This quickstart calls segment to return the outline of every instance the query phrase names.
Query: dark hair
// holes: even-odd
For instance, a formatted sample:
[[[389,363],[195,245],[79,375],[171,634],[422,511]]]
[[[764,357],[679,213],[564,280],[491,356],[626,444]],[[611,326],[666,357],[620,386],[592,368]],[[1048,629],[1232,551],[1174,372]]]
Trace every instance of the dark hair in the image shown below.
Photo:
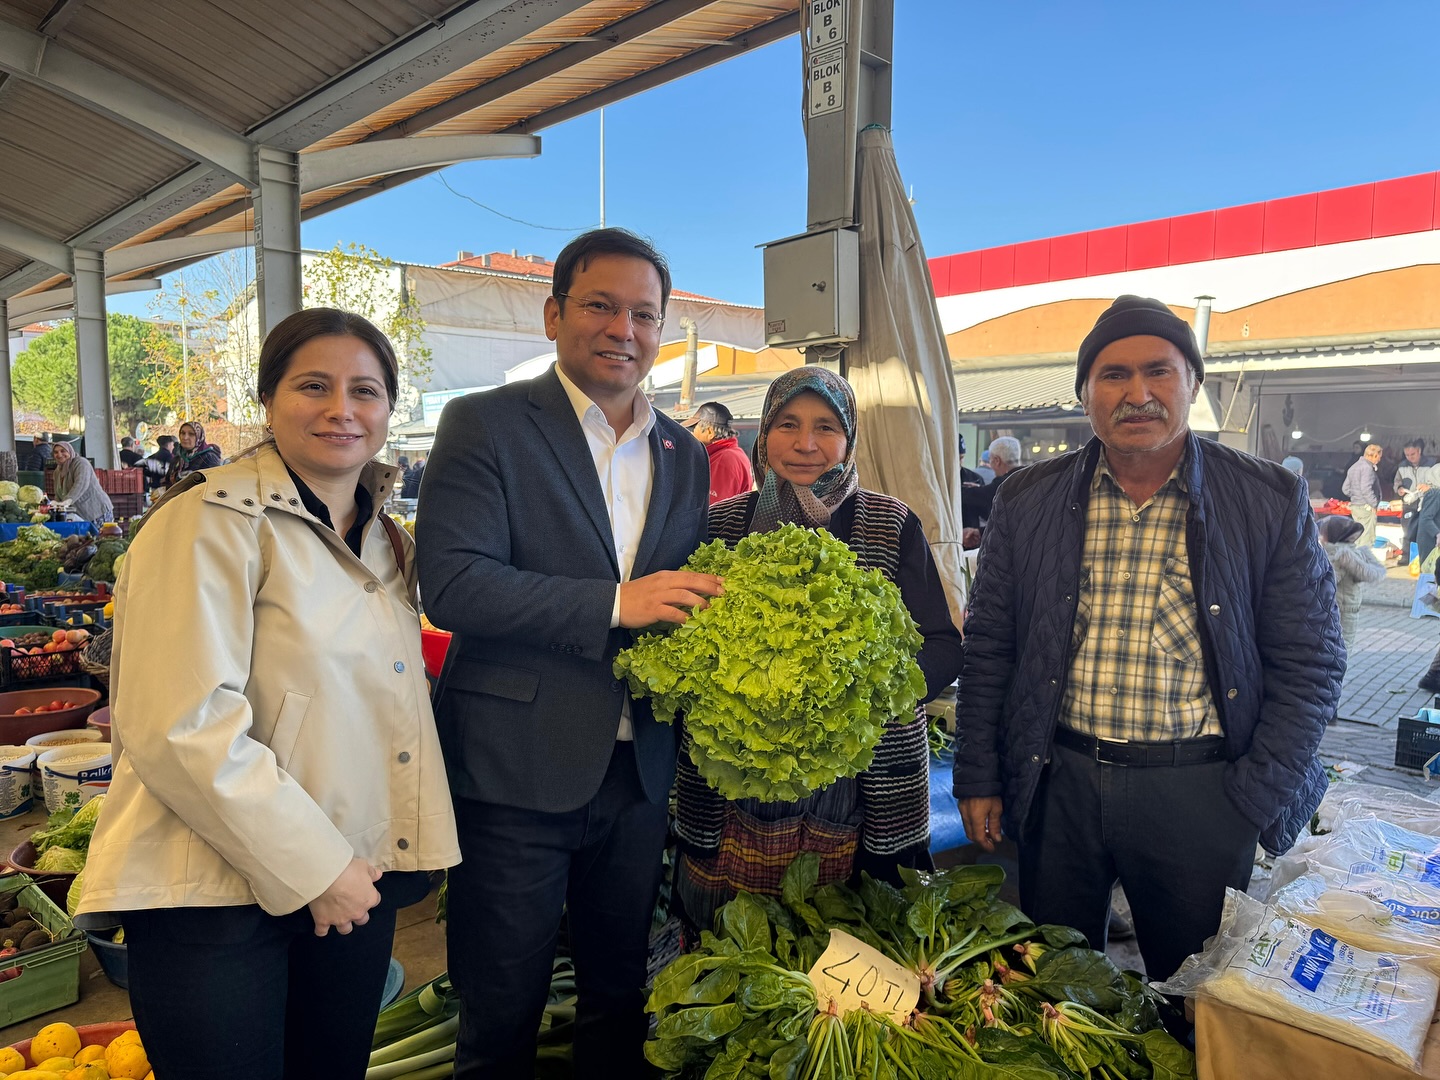
[[[1425,440],[1422,438],[1415,438],[1403,444],[1405,449],[1415,448],[1420,450],[1423,454],[1425,447]]]
[[[313,339],[330,336],[347,336],[357,338],[369,346],[380,361],[390,406],[393,411],[398,394],[398,362],[392,345],[383,332],[361,315],[332,308],[303,309],[286,317],[269,332],[262,345],[258,366],[257,392],[262,404],[272,398],[287,370],[294,352]]]
[[[407,455],[399,455],[396,463],[398,467],[404,468],[408,467],[410,463]]]
[[[165,448],[174,444],[176,440],[175,436],[164,434],[157,437],[156,442],[160,448]]]
[[[563,310],[564,294],[568,294],[576,272],[585,270],[592,258],[605,255],[623,255],[642,259],[650,263],[657,271],[661,285],[661,312],[665,310],[671,290],[671,275],[666,260],[649,242],[633,232],[619,228],[603,228],[583,233],[567,244],[556,260],[552,281],[552,293]]]

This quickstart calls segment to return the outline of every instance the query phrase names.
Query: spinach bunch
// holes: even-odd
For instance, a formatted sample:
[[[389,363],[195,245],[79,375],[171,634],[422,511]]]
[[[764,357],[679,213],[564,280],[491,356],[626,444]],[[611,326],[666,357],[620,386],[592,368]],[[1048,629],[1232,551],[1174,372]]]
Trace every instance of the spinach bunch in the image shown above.
[[[779,898],[743,893],[717,911],[713,931],[702,931],[697,949],[677,959],[657,976],[647,1007],[659,1021],[645,1056],[668,1076],[688,1080],[1128,1080],[1187,1080],[1195,1075],[1193,1056],[1160,1027],[1164,999],[1087,945],[1082,935],[1067,926],[1035,926],[1016,908],[997,899],[1004,871],[992,866],[959,867],[934,874],[902,870],[902,889],[864,876],[857,890],[838,883],[818,886],[819,860],[804,853],[787,868]],[[841,929],[915,972],[921,985],[921,1003],[904,1024],[862,1008],[842,1016],[819,1001],[807,973],[825,951],[832,928]]]

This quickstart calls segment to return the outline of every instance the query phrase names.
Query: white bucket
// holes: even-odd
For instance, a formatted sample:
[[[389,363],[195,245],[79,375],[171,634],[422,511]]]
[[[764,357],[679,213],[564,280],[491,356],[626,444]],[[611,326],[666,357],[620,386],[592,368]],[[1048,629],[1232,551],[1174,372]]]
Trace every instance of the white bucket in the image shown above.
[[[26,741],[26,746],[39,748],[39,752],[59,747],[98,742],[103,740],[103,733],[94,728],[74,728],[43,733],[33,736]]]
[[[47,811],[53,813],[67,805],[72,805],[76,808],[108,789],[112,773],[112,761],[109,743],[100,743],[86,746],[66,746],[46,751],[38,759]]]
[[[33,775],[32,768],[38,752],[31,746],[0,746],[0,818],[8,818],[29,812],[33,805]]]

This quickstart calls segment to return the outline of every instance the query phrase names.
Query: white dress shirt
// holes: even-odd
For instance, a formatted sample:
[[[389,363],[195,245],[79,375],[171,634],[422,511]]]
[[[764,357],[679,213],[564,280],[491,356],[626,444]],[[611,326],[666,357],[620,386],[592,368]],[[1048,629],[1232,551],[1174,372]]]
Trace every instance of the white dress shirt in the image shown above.
[[[655,414],[646,396],[637,390],[632,404],[632,423],[618,438],[601,409],[569,379],[557,363],[556,373],[575,411],[591,453],[607,508],[621,584],[630,579],[640,538],[644,528],[653,485],[653,467],[648,437],[655,424]],[[634,738],[628,693],[622,708],[617,740],[629,741]],[[620,625],[620,587],[617,583],[610,625],[613,629]]]

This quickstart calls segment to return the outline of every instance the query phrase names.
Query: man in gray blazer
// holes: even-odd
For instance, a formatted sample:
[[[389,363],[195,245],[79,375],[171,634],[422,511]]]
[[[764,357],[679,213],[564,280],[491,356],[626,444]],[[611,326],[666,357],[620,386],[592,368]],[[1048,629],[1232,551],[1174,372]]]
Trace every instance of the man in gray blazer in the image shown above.
[[[541,377],[452,401],[443,412],[421,490],[417,529],[421,590],[430,619],[455,633],[436,691],[436,712],[456,807],[463,860],[449,875],[449,971],[462,1002],[455,1077],[530,1078],[561,916],[567,908],[579,993],[574,1046],[577,1078],[645,1076],[643,992],[649,925],[659,882],[677,745],[675,729],[654,720],[646,700],[632,700],[611,664],[639,628],[682,621],[723,589],[719,578],[677,570],[705,539],[709,473],[705,451],[680,425],[653,410],[639,387],[656,358],[671,280],[664,259],[647,242],[620,229],[601,229],[580,236],[560,254],[545,307],[546,334],[556,343],[557,365]]]

